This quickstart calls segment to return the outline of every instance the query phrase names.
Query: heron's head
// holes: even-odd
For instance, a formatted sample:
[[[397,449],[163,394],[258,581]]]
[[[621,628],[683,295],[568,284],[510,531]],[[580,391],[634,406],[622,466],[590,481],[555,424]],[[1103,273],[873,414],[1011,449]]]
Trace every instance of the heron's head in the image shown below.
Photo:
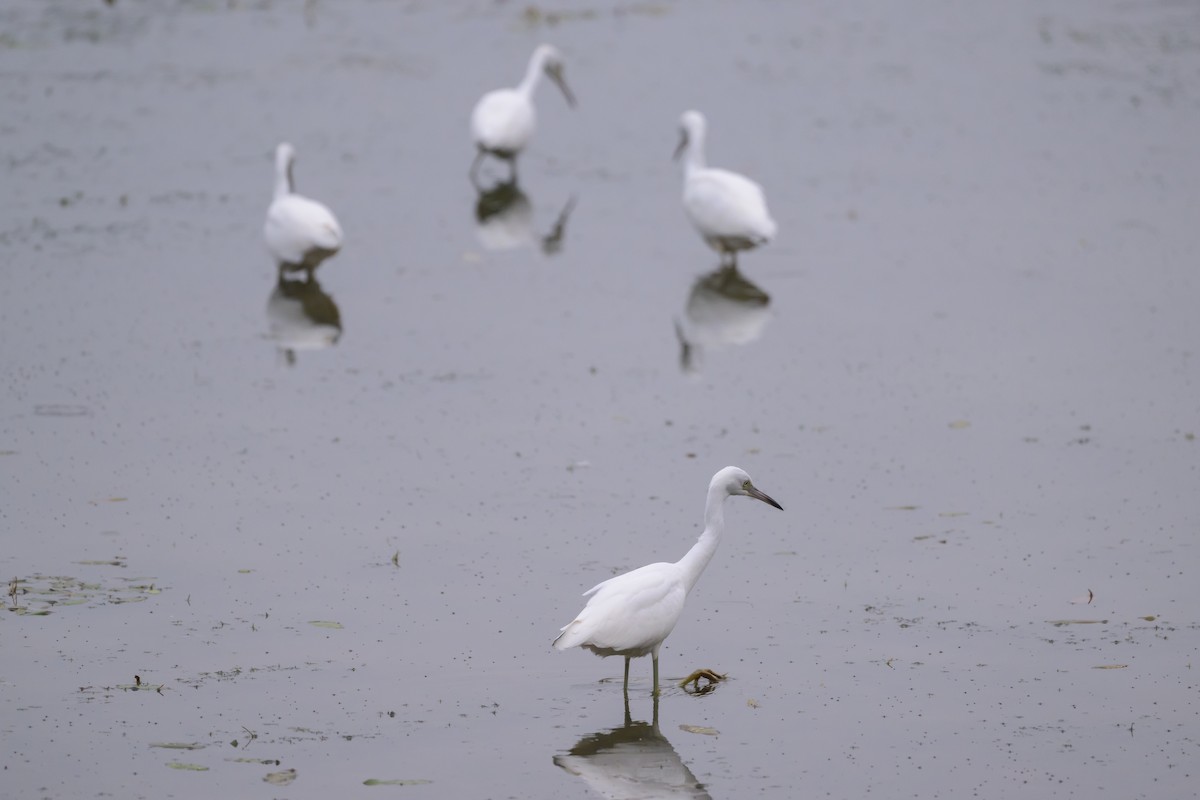
[[[676,160],[693,143],[699,146],[703,139],[706,123],[704,116],[699,111],[689,110],[682,114],[680,120],[680,140],[674,154]]]
[[[539,49],[543,66],[543,71],[555,84],[563,94],[569,106],[573,108],[576,104],[575,98],[565,81],[564,72],[564,66],[562,54],[554,47],[550,45],[542,45]]]
[[[747,496],[764,502],[782,511],[782,506],[773,499],[755,487],[749,475],[740,468],[731,466],[723,469],[714,476],[712,484],[723,487],[726,493],[731,496]]]

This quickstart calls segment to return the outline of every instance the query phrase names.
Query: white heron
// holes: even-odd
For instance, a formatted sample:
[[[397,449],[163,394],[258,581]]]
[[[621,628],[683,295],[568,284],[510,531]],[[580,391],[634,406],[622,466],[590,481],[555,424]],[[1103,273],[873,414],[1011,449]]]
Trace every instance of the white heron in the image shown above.
[[[722,263],[735,264],[737,251],[752,249],[768,242],[776,235],[777,227],[767,208],[764,194],[759,184],[740,174],[706,166],[704,147],[707,120],[699,111],[690,110],[681,116],[681,139],[674,158],[687,151],[684,175],[683,204],[686,215],[707,243],[721,255]]]
[[[715,552],[724,528],[724,502],[728,497],[742,495],[760,500],[782,510],[782,506],[754,486],[748,474],[738,467],[729,466],[717,472],[709,483],[705,511],[705,528],[695,545],[676,563],[663,562],[647,565],[604,581],[583,594],[590,600],[576,618],[563,627],[552,645],[559,650],[580,646],[602,657],[624,655],[624,691],[628,691],[630,659],[651,654],[653,666],[653,696],[659,695],[659,649],[681,616],[686,598]]]
[[[515,181],[515,159],[532,138],[536,125],[536,113],[532,97],[543,73],[559,87],[569,106],[574,107],[575,99],[564,79],[562,54],[550,44],[543,44],[534,49],[523,80],[515,87],[490,91],[480,98],[471,114],[471,131],[478,153],[470,171],[472,180],[482,159],[489,154],[508,162]]]
[[[274,197],[268,209],[264,229],[264,237],[268,247],[283,271],[303,270],[310,275],[327,258],[340,250],[343,238],[342,229],[332,212],[322,203],[295,193],[292,169],[295,159],[295,148],[284,141],[277,146],[275,160],[276,175]]]

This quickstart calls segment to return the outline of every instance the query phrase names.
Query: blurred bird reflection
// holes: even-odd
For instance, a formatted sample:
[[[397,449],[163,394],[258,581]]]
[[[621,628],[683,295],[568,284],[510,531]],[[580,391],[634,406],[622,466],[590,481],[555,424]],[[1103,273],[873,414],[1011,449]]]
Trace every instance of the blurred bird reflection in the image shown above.
[[[278,281],[267,302],[266,311],[270,334],[289,365],[295,364],[297,351],[325,349],[337,343],[342,331],[339,309],[331,296],[323,290],[315,277],[296,280],[289,280],[281,269]]]
[[[568,753],[553,757],[555,765],[584,780],[593,791],[606,798],[692,798],[696,800],[712,800],[710,795],[681,759],[669,741],[659,730],[658,699],[654,700],[652,723],[632,721],[626,695],[624,725],[584,737]]]
[[[699,278],[691,289],[685,305],[683,323],[676,322],[676,331],[681,347],[681,366],[684,372],[690,374],[698,373],[701,368],[704,350],[749,344],[760,338],[771,317],[769,295],[739,272],[737,266],[724,266]]]
[[[530,199],[514,180],[496,183],[488,189],[479,183],[475,183],[478,196],[475,208],[478,238],[482,246],[489,250],[497,251],[513,249],[525,246],[537,246],[547,255],[554,255],[562,249],[567,221],[575,205],[575,197],[569,198],[554,224],[545,235],[539,235],[534,228],[532,205]]]

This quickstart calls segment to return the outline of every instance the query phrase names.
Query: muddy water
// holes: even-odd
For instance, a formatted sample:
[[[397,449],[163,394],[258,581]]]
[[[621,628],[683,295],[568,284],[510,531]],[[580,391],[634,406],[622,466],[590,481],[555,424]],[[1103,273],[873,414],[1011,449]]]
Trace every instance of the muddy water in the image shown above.
[[[4,578],[15,581],[0,626],[0,757],[5,795],[154,797],[388,795],[439,797],[983,797],[1191,797],[1197,784],[1198,498],[1196,131],[1200,129],[1200,19],[1187,3],[1035,4],[642,3],[529,8],[509,3],[77,3],[19,0],[0,10],[0,205]],[[708,476],[729,462],[744,466],[787,511],[731,499],[727,537],[662,654],[667,677],[708,666],[730,678],[699,698],[673,687],[654,709],[643,660],[626,716],[618,661],[550,650],[549,641],[597,580],[650,561],[677,558],[697,535]],[[709,115],[709,162],[753,175],[764,185],[781,234],[728,275],[681,215],[674,148],[678,113],[692,106]],[[545,39],[562,48],[579,109],[542,87],[539,130],[513,191],[480,198],[470,183],[466,114],[482,91],[517,81],[531,49]],[[297,145],[297,185],[338,212],[348,243],[310,285],[278,286],[259,231],[272,185],[271,149],[284,137]]]

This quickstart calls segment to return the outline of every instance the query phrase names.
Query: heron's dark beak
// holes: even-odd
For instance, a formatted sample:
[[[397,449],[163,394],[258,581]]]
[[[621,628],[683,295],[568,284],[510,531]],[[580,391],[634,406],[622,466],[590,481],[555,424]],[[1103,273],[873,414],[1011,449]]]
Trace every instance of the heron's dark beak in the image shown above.
[[[556,69],[548,71],[548,75],[558,87],[564,96],[570,108],[575,108],[576,104],[575,98],[565,81],[563,76],[561,70]]]
[[[686,131],[681,131],[680,140],[673,154],[672,159],[677,161],[688,145],[688,137]]]
[[[746,491],[749,496],[764,502],[780,510],[784,510],[782,506],[769,496],[751,485]]]

